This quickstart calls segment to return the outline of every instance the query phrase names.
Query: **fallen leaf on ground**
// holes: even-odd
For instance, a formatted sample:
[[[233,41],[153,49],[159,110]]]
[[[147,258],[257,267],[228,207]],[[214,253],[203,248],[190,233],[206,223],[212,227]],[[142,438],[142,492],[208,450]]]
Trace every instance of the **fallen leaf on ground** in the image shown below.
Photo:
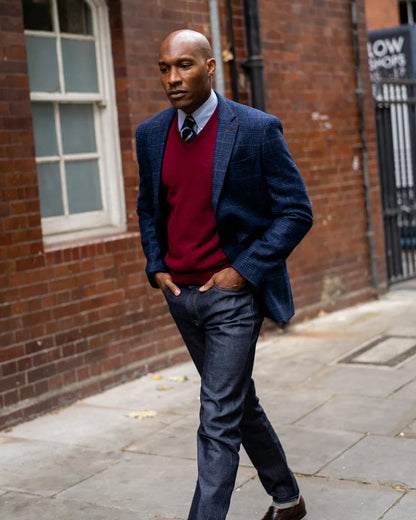
[[[170,382],[171,381],[178,382],[184,382],[188,380],[188,377],[184,375],[180,376],[175,376],[169,377]]]
[[[154,375],[151,377],[155,380],[162,380],[163,378],[163,376],[159,375]]]
[[[128,416],[128,417],[137,419],[141,420],[145,418],[152,418],[156,416],[157,414],[157,412],[156,411],[148,410],[141,410],[143,411],[138,411],[129,413]]]
[[[165,391],[170,390],[174,387],[170,386],[165,385],[165,386],[160,385],[155,388],[159,391]]]

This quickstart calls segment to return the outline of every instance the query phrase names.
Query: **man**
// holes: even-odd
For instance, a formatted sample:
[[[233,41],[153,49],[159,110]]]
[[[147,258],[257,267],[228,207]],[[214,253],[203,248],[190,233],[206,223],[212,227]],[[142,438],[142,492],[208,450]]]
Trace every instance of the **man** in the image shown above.
[[[203,34],[183,29],[170,34],[161,45],[159,59],[160,80],[172,106],[139,126],[136,133],[137,151],[140,173],[140,192],[137,209],[140,224],[142,244],[147,261],[146,271],[152,286],[163,291],[173,317],[201,376],[201,404],[198,434],[198,478],[188,520],[222,520],[226,518],[238,466],[241,442],[258,472],[261,483],[274,502],[262,520],[299,520],[306,515],[305,505],[278,438],[259,403],[252,378],[255,347],[263,317],[267,316],[278,322],[287,322],[294,313],[285,260],[312,225],[312,212],[303,182],[284,141],[280,121],[262,112],[230,101],[212,91],[210,87],[216,64],[209,44]]]

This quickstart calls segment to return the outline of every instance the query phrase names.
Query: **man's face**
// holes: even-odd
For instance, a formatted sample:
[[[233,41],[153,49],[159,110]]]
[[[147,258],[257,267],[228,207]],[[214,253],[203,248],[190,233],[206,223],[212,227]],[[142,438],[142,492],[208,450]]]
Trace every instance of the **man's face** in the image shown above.
[[[184,110],[188,114],[193,112],[203,104],[209,97],[211,90],[211,79],[215,69],[215,60],[207,57],[195,41],[176,35],[175,37],[169,38],[163,43],[160,50],[159,61],[160,79],[163,87],[170,101],[175,108]]]

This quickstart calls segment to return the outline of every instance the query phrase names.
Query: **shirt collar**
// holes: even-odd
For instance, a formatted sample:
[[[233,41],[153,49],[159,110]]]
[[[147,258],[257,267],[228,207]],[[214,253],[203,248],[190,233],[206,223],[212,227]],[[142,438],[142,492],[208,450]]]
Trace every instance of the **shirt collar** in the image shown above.
[[[195,130],[197,134],[201,131],[208,121],[214,112],[218,104],[218,100],[215,92],[211,89],[211,93],[208,99],[195,111],[191,114],[196,122],[196,128]],[[181,109],[178,109],[178,126],[179,130],[181,129],[184,121],[187,114]]]

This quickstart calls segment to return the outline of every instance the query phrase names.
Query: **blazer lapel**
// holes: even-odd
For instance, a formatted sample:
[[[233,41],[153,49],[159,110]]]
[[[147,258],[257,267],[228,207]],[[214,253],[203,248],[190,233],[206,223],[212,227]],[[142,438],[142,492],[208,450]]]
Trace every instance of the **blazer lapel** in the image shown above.
[[[158,207],[159,203],[159,195],[161,176],[164,151],[171,122],[176,112],[173,107],[169,107],[166,111],[162,113],[160,118],[154,121],[150,137],[150,146],[151,150],[149,156],[152,165],[153,187],[153,194],[155,207]]]
[[[213,209],[215,215],[217,208],[218,202],[228,165],[231,155],[236,137],[238,128],[238,121],[236,116],[227,100],[221,96],[217,94],[218,100],[218,120],[216,141],[213,165],[212,201]]]

